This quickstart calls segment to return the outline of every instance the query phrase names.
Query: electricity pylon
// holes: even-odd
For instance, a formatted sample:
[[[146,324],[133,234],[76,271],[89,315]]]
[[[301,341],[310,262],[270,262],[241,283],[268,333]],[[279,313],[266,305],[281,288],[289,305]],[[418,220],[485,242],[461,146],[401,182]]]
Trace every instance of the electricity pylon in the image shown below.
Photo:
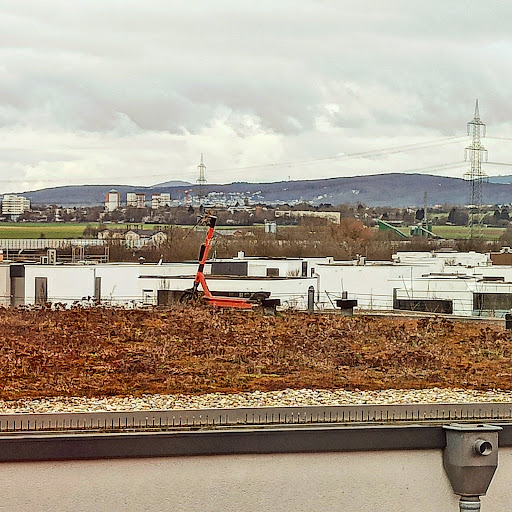
[[[471,165],[469,171],[464,174],[464,178],[470,182],[470,199],[469,204],[470,210],[469,217],[470,239],[481,237],[482,221],[482,184],[485,180],[487,176],[482,170],[482,161],[487,161],[487,151],[481,143],[481,137],[485,137],[486,131],[486,125],[480,120],[479,111],[478,100],[477,98],[475,108],[474,119],[467,124],[467,131],[468,135],[472,135],[472,144],[465,148],[465,160],[469,160]]]
[[[205,165],[203,161],[203,155],[201,152],[201,159],[200,163],[198,167],[199,173],[199,177],[196,182],[199,186],[199,194],[198,192],[200,206],[201,204],[202,206],[204,199],[205,195],[204,188],[207,182],[205,175],[206,166]]]

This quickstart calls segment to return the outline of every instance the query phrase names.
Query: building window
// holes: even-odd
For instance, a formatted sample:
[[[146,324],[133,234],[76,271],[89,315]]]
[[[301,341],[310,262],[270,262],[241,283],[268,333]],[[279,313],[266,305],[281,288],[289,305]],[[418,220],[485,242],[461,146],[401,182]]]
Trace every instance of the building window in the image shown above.
[[[507,310],[512,309],[512,294],[508,293],[473,293],[473,310]]]
[[[453,302],[450,300],[444,300],[426,299],[422,300],[404,299],[395,299],[394,309],[402,310],[415,311],[449,314],[453,314]]]

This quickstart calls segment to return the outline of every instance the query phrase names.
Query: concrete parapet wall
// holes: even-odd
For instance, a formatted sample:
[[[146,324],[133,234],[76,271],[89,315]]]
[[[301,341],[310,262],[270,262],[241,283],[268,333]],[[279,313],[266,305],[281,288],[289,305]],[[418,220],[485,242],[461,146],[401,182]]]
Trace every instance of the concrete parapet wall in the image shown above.
[[[2,506],[7,510],[37,510],[52,511],[63,510],[109,512],[114,510],[177,511],[254,511],[258,510],[287,511],[326,511],[361,512],[367,510],[402,512],[420,511],[425,512],[458,512],[458,499],[453,493],[443,468],[441,450],[405,450],[399,451],[206,456],[142,459],[52,462],[6,463],[0,464],[0,485],[2,489]],[[510,509],[512,494],[510,483],[512,471],[512,448],[501,448],[499,466],[487,496],[482,498],[482,510],[486,512],[502,512]]]

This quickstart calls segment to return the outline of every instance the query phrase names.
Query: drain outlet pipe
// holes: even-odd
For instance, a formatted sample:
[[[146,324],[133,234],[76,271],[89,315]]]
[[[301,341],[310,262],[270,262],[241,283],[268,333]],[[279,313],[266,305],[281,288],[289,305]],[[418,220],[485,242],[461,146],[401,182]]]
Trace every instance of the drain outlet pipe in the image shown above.
[[[493,425],[450,424],[443,427],[446,433],[446,445],[443,456],[443,464],[447,475],[451,483],[454,493],[460,496],[459,506],[460,512],[473,512],[481,510],[480,496],[485,495],[498,465],[498,432],[503,428]]]
[[[477,495],[474,500],[470,501],[467,501],[471,498],[467,498],[461,497],[459,503],[459,508],[460,512],[467,512],[471,511],[475,512],[481,510],[481,504],[480,499]]]

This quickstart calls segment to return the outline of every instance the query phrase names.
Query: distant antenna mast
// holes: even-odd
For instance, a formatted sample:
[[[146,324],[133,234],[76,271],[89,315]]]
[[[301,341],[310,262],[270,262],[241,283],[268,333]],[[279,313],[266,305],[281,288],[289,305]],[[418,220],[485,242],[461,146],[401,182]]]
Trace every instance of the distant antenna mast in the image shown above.
[[[469,218],[470,238],[473,239],[481,234],[482,222],[482,217],[481,213],[482,205],[482,184],[487,176],[482,170],[481,165],[483,161],[487,161],[487,151],[480,141],[481,136],[485,138],[486,130],[486,125],[480,121],[478,99],[476,100],[474,119],[467,124],[467,131],[468,135],[472,135],[472,141],[471,145],[465,148],[465,160],[470,160],[470,171],[464,174],[464,178],[470,182],[470,213]]]
[[[205,177],[206,166],[205,165],[203,161],[203,155],[201,152],[201,159],[200,163],[198,167],[199,173],[199,178],[197,179],[197,183],[199,186],[199,201],[200,205],[202,205],[204,200],[205,195],[204,192],[204,186],[206,185],[207,181]]]
[[[424,194],[424,208],[423,223],[425,228],[428,229],[428,219],[427,215],[428,205],[428,198],[427,191],[425,191]]]

